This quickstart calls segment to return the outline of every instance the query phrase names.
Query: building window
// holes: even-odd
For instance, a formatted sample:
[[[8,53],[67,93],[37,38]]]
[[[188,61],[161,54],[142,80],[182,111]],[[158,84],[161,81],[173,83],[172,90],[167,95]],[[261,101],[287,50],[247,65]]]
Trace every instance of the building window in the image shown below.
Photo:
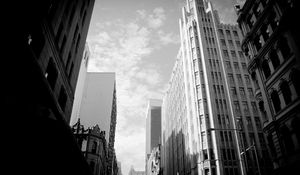
[[[258,112],[257,107],[255,102],[251,102],[251,104],[253,112],[254,113],[256,114]]]
[[[275,70],[277,67],[279,67],[280,63],[279,56],[278,58],[277,51],[274,49],[273,48],[270,54],[270,57],[272,64]]]
[[[279,44],[279,48],[281,52],[284,59],[288,59],[291,54],[291,50],[288,43],[287,39],[285,37],[281,37],[278,43]]]
[[[84,25],[87,13],[85,10],[82,20],[82,27]]]
[[[236,97],[237,96],[237,92],[235,87],[232,87],[231,90],[233,96]]]
[[[60,49],[60,53],[62,57],[66,44],[66,38],[67,40],[66,35],[64,35],[62,43]]]
[[[232,40],[228,40],[229,46],[231,47],[235,47],[233,45],[233,41]]]
[[[250,84],[250,80],[249,75],[246,75],[244,76],[247,84],[249,85]]]
[[[93,143],[91,152],[94,154],[97,152],[97,142],[95,140]]]
[[[271,71],[268,64],[268,61],[265,59],[262,63],[262,69],[266,79],[269,79],[267,78],[271,75]]]
[[[50,58],[48,64],[45,74],[45,76],[51,88],[54,89],[55,87],[56,82],[58,74],[54,63],[52,58]]]
[[[225,58],[229,58],[229,55],[227,50],[223,50],[223,55],[224,53]]]
[[[58,100],[60,106],[63,112],[64,110],[65,112],[65,108],[67,100],[67,95],[63,86],[61,86],[61,87]]]
[[[229,81],[231,85],[234,85],[234,81],[233,74],[228,74]]]
[[[233,31],[234,36],[237,37],[238,37],[238,35],[237,31]]]
[[[252,88],[248,88],[248,92],[251,98],[255,97],[254,96],[253,89]]]
[[[220,35],[220,36],[224,37],[224,34],[222,29],[218,29],[218,31]]]
[[[221,42],[222,46],[226,47],[226,43],[224,39],[221,39]]]
[[[233,50],[231,50],[231,56],[234,58],[236,58],[236,52]]]
[[[271,97],[274,108],[276,113],[280,111],[281,110],[280,99],[277,91],[275,90],[273,90],[271,94]]]
[[[288,126],[283,125],[285,126],[283,126],[280,128],[282,139],[284,143],[286,151],[288,154],[292,153],[294,150],[294,146],[293,141],[291,136],[292,136],[288,128],[286,127]]]
[[[243,101],[242,103],[243,105],[243,109],[245,113],[249,113],[249,110],[247,102]]]
[[[246,97],[244,88],[240,87],[239,89],[240,91],[241,97],[244,98]]]
[[[291,80],[298,95],[299,97],[300,95],[300,84],[299,77],[296,77],[300,75],[300,71],[296,69],[293,69],[290,75],[291,79]]]
[[[79,33],[76,44],[76,48],[75,53],[77,53],[79,48],[79,45],[81,37]]]
[[[240,111],[240,107],[238,101],[236,101],[234,102],[235,110],[235,111],[239,113]]]
[[[246,117],[247,125],[248,130],[253,130],[252,122],[250,117],[248,117],[250,116]]]
[[[228,70],[231,70],[231,68],[232,70],[231,65],[229,61],[226,61],[226,66]]]
[[[240,85],[241,84],[242,86],[243,82],[242,79],[241,74],[237,74],[237,78]]]
[[[74,61],[71,65],[70,70],[68,74],[69,81],[71,79],[74,67]]]
[[[236,45],[240,50],[241,46],[240,41],[236,41]]]
[[[244,55],[242,51],[238,51],[239,57],[243,59],[244,57]]]
[[[255,123],[258,130],[261,130],[262,129],[261,124],[259,117],[255,117]]]
[[[284,80],[284,82],[283,80],[280,86],[281,91],[283,95],[284,100],[286,105],[288,105],[291,101],[292,100],[291,97],[292,96],[290,88],[287,81]]]
[[[226,30],[226,34],[228,38],[231,38],[231,35],[229,30]]]
[[[234,64],[234,67],[236,71],[239,71],[239,69],[240,71],[239,66],[237,62],[232,63]]]

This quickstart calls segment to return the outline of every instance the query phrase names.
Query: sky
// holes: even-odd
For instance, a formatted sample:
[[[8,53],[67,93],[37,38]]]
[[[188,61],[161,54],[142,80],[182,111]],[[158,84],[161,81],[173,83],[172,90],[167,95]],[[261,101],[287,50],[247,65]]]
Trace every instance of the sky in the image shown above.
[[[115,141],[115,147],[117,159],[121,162],[122,171],[123,175],[127,175],[132,165],[135,170],[145,171],[145,135],[146,109],[149,98],[162,98],[171,74],[177,53],[180,46],[179,31],[179,25],[178,21],[181,16],[181,8],[185,4],[185,0],[95,0],[94,8],[87,39],[91,52],[88,69],[89,72],[116,72],[117,108],[117,121]],[[214,6],[219,12],[221,22],[233,24],[237,20],[232,6],[233,0],[211,0]]]

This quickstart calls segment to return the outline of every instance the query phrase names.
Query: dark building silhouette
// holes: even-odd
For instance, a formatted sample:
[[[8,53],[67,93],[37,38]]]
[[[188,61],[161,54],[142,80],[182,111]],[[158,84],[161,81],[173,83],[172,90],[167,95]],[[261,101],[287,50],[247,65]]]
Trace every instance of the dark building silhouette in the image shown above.
[[[300,166],[300,112],[300,88],[299,84],[300,60],[300,56],[299,47],[300,37],[299,33],[300,29],[297,18],[300,16],[299,0],[247,0],[243,7],[237,6],[238,20],[239,26],[244,36],[242,44],[242,48],[249,61],[248,66],[248,70],[255,85],[255,97],[259,105],[259,110],[263,117],[263,129],[267,138],[269,151],[272,159],[274,174],[299,174]]]
[[[84,126],[80,124],[80,119],[78,119],[77,123],[75,123],[72,127],[73,132],[75,136],[79,146],[87,161],[94,175],[106,175],[107,173],[107,151],[105,135],[105,131],[101,131],[98,125],[97,125],[92,128],[84,129]]]
[[[5,35],[10,36],[10,42],[5,44],[9,47],[8,53],[12,53],[10,57],[2,62],[3,66],[2,71],[8,73],[4,78],[4,98],[3,112],[8,120],[9,125],[15,127],[19,138],[17,139],[10,138],[7,151],[12,152],[10,156],[18,161],[6,161],[15,168],[9,169],[9,174],[14,173],[19,171],[23,174],[91,174],[90,169],[77,145],[71,130],[68,125],[70,118],[76,83],[92,12],[94,4],[94,0],[47,0],[39,1],[29,0],[7,5],[6,7],[11,13],[7,15],[5,22],[6,29],[11,30],[10,33]]]

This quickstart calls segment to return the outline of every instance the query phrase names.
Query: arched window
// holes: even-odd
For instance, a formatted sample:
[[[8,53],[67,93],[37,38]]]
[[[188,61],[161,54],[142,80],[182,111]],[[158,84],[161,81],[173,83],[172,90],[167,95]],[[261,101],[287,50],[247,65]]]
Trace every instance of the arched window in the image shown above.
[[[285,37],[281,37],[279,41],[278,40],[279,48],[280,50],[284,59],[288,59],[291,54],[291,50],[288,43],[287,39]]]
[[[291,101],[292,100],[291,98],[291,94],[292,96],[290,88],[287,81],[284,80],[281,84],[280,87],[282,93],[284,98],[284,100],[287,106]]]
[[[283,142],[284,142],[284,144],[286,151],[288,154],[293,152],[294,150],[294,146],[293,141],[291,137],[291,134],[288,128],[286,127],[288,126],[282,126],[280,129],[281,134]]]
[[[266,61],[265,59],[262,63],[262,69],[264,73],[266,80],[271,74],[271,73],[268,63],[267,59]]]
[[[272,64],[275,70],[277,67],[279,67],[280,63],[279,57],[278,56],[276,50],[272,50],[270,53],[270,57]]]
[[[94,141],[92,147],[92,153],[96,153],[97,149],[97,143],[98,142]]]
[[[300,95],[300,82],[297,76],[298,76],[300,75],[300,71],[296,69],[294,69],[291,73],[290,78],[291,76],[291,80],[298,95],[299,97]]]
[[[275,90],[273,90],[271,94],[271,97],[274,108],[276,113],[280,111],[281,109],[279,96],[277,91]]]
[[[264,121],[266,121],[267,120],[266,113],[264,105],[264,102],[263,101],[259,101],[258,105],[259,103],[259,108],[263,116]]]
[[[300,126],[299,128],[300,124],[300,119],[297,117],[295,117],[292,122],[291,124],[294,132],[298,141],[298,144],[300,144]]]

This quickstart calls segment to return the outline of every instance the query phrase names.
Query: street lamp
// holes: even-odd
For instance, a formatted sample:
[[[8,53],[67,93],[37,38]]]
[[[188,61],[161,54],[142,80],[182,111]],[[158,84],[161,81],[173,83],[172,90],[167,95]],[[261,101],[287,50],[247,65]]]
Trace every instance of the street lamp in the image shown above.
[[[208,128],[207,131],[214,131],[218,130],[223,131],[233,131],[237,132],[238,131],[243,131],[240,129],[222,129],[212,128]],[[239,158],[240,165],[241,169],[242,175],[245,175],[245,172],[241,156],[241,154],[238,154]],[[237,138],[237,143],[238,146],[237,147],[239,153],[240,151],[239,139]],[[239,136],[241,135],[239,134],[237,134],[237,137]]]
[[[258,170],[259,175],[261,175],[260,167],[259,164],[258,160],[257,151],[255,145],[254,141],[253,144],[247,148],[245,149],[246,150],[240,153],[242,155],[246,153],[246,151],[250,151],[248,150],[253,149],[255,154],[255,159],[257,164]]]

